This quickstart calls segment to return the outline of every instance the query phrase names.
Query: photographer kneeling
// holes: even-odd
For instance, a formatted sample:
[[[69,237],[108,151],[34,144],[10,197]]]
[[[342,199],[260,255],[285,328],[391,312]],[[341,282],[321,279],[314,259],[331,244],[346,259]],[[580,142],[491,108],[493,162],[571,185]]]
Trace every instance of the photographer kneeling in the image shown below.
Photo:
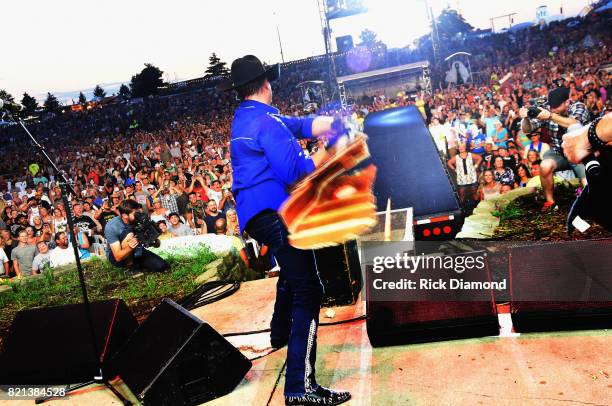
[[[556,208],[554,197],[554,184],[553,175],[555,171],[571,169],[584,185],[586,184],[585,170],[584,165],[570,162],[564,154],[562,146],[563,138],[567,128],[575,124],[586,125],[589,120],[589,113],[584,103],[569,99],[569,88],[560,87],[548,92],[548,105],[550,111],[544,108],[532,107],[531,109],[521,108],[519,114],[523,119],[521,123],[522,130],[528,134],[532,133],[547,124],[551,137],[551,149],[544,154],[540,167],[541,171],[540,178],[546,201],[543,206],[542,211],[552,210]]]
[[[160,257],[141,246],[133,231],[133,227],[136,222],[136,213],[143,208],[136,200],[126,199],[117,207],[120,215],[114,218],[107,223],[104,230],[105,237],[108,243],[107,253],[107,257],[113,266],[126,267],[136,271],[141,271],[160,272],[168,270],[170,267],[168,263]]]

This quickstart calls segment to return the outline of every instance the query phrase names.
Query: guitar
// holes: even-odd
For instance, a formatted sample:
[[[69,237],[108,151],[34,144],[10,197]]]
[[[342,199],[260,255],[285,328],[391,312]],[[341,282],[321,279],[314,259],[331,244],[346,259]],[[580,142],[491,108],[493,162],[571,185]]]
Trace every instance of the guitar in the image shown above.
[[[333,156],[293,187],[289,197],[280,208],[279,213],[285,223],[290,234],[289,241],[292,246],[301,249],[314,249],[341,244],[357,237],[367,231],[376,224],[376,203],[372,190],[377,168],[372,164],[359,171],[351,172],[358,164],[370,156],[367,144],[367,135],[358,132],[351,142],[343,148],[339,148]]]

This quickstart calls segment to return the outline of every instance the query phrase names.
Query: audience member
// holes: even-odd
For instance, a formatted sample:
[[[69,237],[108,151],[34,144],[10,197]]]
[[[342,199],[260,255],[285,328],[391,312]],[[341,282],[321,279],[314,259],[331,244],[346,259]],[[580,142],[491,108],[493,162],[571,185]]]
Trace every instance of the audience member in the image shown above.
[[[48,246],[45,241],[39,241],[36,246],[39,253],[34,257],[32,265],[32,273],[35,274],[41,273],[44,268],[50,265],[50,251]]]
[[[13,266],[17,277],[21,278],[32,274],[32,265],[36,252],[36,246],[32,244],[28,244],[28,234],[24,229],[18,232],[18,245],[12,249],[11,258],[13,262]]]
[[[190,227],[184,224],[180,217],[179,213],[174,212],[169,215],[170,227],[168,227],[168,231],[175,237],[186,236],[190,236],[194,235],[194,234]]]

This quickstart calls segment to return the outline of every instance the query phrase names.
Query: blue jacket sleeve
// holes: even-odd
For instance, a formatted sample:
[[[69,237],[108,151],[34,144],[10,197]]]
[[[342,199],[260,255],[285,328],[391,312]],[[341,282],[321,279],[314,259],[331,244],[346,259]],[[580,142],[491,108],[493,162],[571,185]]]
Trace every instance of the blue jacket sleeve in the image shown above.
[[[289,186],[313,171],[315,167],[314,163],[310,157],[306,156],[293,135],[278,116],[268,116],[259,129],[259,143],[262,148],[272,170],[279,180],[281,180],[285,185]]]
[[[273,115],[282,121],[283,123],[296,138],[312,138],[312,124],[315,118],[316,117],[295,117],[279,115]]]

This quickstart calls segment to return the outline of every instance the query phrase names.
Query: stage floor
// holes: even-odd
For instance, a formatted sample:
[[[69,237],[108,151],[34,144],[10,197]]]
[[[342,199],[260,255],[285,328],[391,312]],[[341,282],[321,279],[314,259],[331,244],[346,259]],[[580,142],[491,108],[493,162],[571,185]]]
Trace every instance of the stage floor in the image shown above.
[[[607,405],[612,403],[612,332],[607,330],[497,337],[379,348],[372,348],[368,340],[364,320],[340,325],[319,327],[317,374],[318,382],[323,385],[350,390],[354,398],[347,405]],[[275,279],[268,279],[243,284],[238,293],[192,312],[222,333],[264,329],[268,327],[274,299]],[[255,361],[244,381],[230,394],[207,405],[283,405],[283,389],[286,348]],[[88,392],[75,395],[68,400],[53,401],[46,404],[67,405],[119,405],[107,389],[100,387],[91,387]],[[250,358],[269,351],[267,333],[243,337],[232,337],[231,341]],[[325,318],[326,308],[321,311],[321,321],[335,321],[363,315],[365,306],[362,301],[353,306],[334,308],[335,317]],[[33,405],[33,400],[25,401],[0,401],[0,405]]]

